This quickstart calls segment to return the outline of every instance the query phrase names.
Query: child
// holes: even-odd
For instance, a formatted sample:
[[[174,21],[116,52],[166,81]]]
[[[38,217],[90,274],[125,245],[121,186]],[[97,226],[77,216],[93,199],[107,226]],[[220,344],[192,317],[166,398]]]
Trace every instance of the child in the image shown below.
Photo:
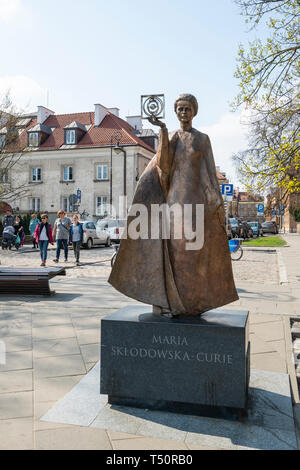
[[[49,242],[53,245],[54,245],[52,233],[52,228],[50,224],[48,222],[48,215],[46,214],[42,214],[41,218],[42,222],[39,223],[36,228],[34,233],[34,237],[39,246],[40,250],[41,258],[42,261],[41,266],[44,267],[46,266],[47,252],[47,250]]]
[[[83,228],[81,223],[79,222],[78,215],[74,215],[73,218],[73,222],[70,229],[70,241],[73,245],[74,254],[76,261],[76,266],[80,265],[79,261],[80,253],[80,247],[82,243],[83,239]]]

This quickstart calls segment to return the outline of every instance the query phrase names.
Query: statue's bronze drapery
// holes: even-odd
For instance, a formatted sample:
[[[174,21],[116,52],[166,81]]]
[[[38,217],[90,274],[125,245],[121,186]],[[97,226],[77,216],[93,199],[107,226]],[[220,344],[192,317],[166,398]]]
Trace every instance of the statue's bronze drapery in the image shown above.
[[[147,207],[150,218],[152,204],[161,204],[166,203],[170,206],[176,203],[182,206],[186,204],[204,204],[204,246],[197,250],[186,250],[186,239],[148,239],[133,240],[129,238],[122,240],[117,257],[110,276],[109,281],[116,289],[128,296],[140,301],[154,305],[157,312],[196,316],[208,310],[230,303],[238,299],[233,278],[231,260],[225,226],[225,217],[223,201],[217,179],[215,165],[209,137],[192,127],[192,119],[197,114],[198,106],[196,99],[191,95],[180,95],[175,104],[175,110],[181,125],[181,129],[169,134],[163,122],[153,117],[150,123],[161,126],[158,151],[141,176],[135,192],[133,204],[143,204]],[[128,225],[132,219],[129,215]]]

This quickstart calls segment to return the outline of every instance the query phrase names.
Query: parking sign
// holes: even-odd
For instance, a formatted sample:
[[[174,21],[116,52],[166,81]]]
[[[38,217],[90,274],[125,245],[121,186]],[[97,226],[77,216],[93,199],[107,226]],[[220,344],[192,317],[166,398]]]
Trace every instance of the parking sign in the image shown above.
[[[233,196],[233,184],[222,184],[222,195],[227,196]]]
[[[264,205],[262,204],[258,204],[257,207],[257,212],[259,213],[263,213],[264,211]]]

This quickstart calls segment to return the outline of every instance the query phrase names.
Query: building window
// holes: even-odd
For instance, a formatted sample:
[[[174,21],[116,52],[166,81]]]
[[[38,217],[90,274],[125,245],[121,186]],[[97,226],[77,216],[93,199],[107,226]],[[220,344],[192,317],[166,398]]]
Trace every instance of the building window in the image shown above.
[[[40,198],[31,198],[30,201],[30,210],[34,212],[39,212],[40,210]]]
[[[96,215],[101,216],[106,216],[107,214],[107,197],[105,196],[100,196],[96,198]]]
[[[41,182],[41,175],[42,173],[41,168],[32,168],[32,182]]]
[[[65,212],[69,212],[70,210],[69,198],[67,197],[63,197],[62,200],[62,208]]]
[[[0,148],[3,148],[4,147],[6,142],[6,138],[5,134],[0,134]]]
[[[32,132],[28,133],[28,145],[31,147],[37,147],[39,144],[39,133],[37,132]]]
[[[66,181],[72,181],[73,179],[73,168],[68,166],[69,167],[64,167],[63,170],[63,180]]]
[[[66,135],[65,133],[66,138],[66,142],[65,143],[69,145],[76,144],[76,130],[72,129],[73,130],[66,130]]]
[[[106,165],[98,165],[97,168],[97,180],[107,180],[108,178],[108,166]]]

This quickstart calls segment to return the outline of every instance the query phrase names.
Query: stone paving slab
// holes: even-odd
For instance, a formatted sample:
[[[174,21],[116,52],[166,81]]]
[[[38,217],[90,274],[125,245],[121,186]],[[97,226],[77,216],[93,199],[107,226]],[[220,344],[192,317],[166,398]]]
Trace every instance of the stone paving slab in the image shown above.
[[[0,372],[0,394],[4,393],[26,391],[33,391],[33,373],[31,369],[28,370],[20,370],[16,371]]]
[[[33,344],[33,358],[37,359],[45,357],[61,356],[66,355],[73,355],[80,354],[79,346],[76,338],[75,337],[71,338],[62,338],[46,340],[35,341]]]
[[[32,418],[20,418],[18,419],[14,419],[0,420],[0,450],[30,450],[34,448],[34,439],[32,423]]]
[[[85,374],[86,372],[85,366],[81,355],[79,354],[77,355],[68,355],[47,357],[36,359],[34,361],[34,371],[35,377],[39,378],[46,377],[51,377],[68,376]]]
[[[155,439],[170,439],[183,444],[216,448],[231,449],[245,448],[250,449],[297,449],[297,444],[294,426],[293,413],[290,391],[289,378],[287,374],[274,373],[266,371],[251,370],[249,397],[249,417],[243,422],[183,415],[171,413],[107,405],[107,396],[99,394],[100,378],[100,366],[99,361],[92,370],[61,400],[42,417],[42,421],[52,422],[110,430],[111,431],[143,436]]]
[[[23,391],[25,392],[4,393],[0,395],[0,405],[1,415],[0,424],[1,420],[6,419],[29,417],[33,416],[33,391]]]

